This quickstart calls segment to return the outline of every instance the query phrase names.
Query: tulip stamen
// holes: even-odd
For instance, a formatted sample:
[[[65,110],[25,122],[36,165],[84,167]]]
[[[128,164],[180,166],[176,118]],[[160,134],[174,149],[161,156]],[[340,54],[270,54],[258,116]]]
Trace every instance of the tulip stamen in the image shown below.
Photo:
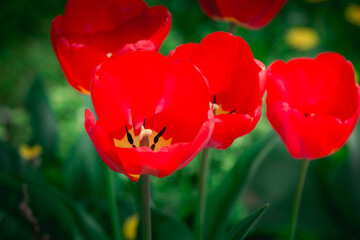
[[[164,133],[166,129],[166,125],[160,132],[156,134],[154,138],[153,143],[150,147],[154,152],[155,150],[156,145],[154,144],[158,143],[158,142],[160,138]]]
[[[216,103],[211,103],[210,101],[209,105],[210,103],[210,108],[213,112],[215,116],[216,115],[216,111],[220,108],[219,107]]]
[[[218,110],[219,110],[219,105],[215,103],[213,103],[212,106],[212,108],[214,112]]]
[[[159,133],[156,131],[150,129],[146,129],[143,124],[143,126],[141,126],[141,130],[139,135],[135,135],[134,130],[133,128],[129,129],[126,124],[125,126],[126,132],[122,139],[120,139],[114,138],[114,143],[115,147],[126,148],[149,147],[152,151],[156,152],[160,150],[161,147],[170,145],[172,138],[168,139],[163,139],[163,135],[166,130],[165,126]],[[145,121],[144,119],[144,123],[145,125]]]
[[[163,135],[166,129],[166,125],[154,138],[154,143],[156,144],[161,136]]]
[[[127,138],[129,143],[133,145],[134,148],[136,146],[132,144],[134,143],[132,136],[129,132],[127,127],[125,124]]]
[[[215,116],[223,114],[232,114],[236,112],[236,109],[234,109],[230,111],[228,111],[224,109],[223,108],[221,104],[211,103],[210,101],[210,109],[213,111],[214,115]]]
[[[213,100],[214,98],[213,103],[216,104],[216,95],[214,93]]]

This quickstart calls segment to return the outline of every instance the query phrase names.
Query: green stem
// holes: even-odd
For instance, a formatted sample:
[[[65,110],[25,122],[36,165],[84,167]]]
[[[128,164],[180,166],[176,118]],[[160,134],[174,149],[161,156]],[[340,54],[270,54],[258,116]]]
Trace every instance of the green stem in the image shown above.
[[[142,219],[143,235],[143,239],[146,240],[150,240],[152,239],[151,228],[151,204],[150,183],[150,176],[148,175],[144,175],[141,177],[141,181],[142,201]]]
[[[237,24],[232,22],[230,22],[228,28],[228,32],[234,35],[235,36],[237,32]]]
[[[107,168],[108,182],[108,195],[110,208],[111,222],[113,230],[113,239],[116,240],[120,240],[121,238],[120,225],[116,201],[115,186],[115,176],[114,171],[113,171],[109,168]]]
[[[292,240],[294,240],[296,235],[296,230],[298,214],[301,200],[302,193],[306,177],[307,171],[309,165],[309,161],[307,160],[303,160],[301,167],[300,174],[298,180],[297,188],[295,198],[292,212],[291,223],[290,235],[289,239]]]
[[[208,164],[209,148],[204,148],[202,154],[201,165],[199,177],[199,183],[198,202],[198,206],[199,212],[197,224],[197,238],[198,240],[202,240],[203,238],[204,224],[204,220],[206,205],[206,195],[207,189],[206,184],[208,168]]]

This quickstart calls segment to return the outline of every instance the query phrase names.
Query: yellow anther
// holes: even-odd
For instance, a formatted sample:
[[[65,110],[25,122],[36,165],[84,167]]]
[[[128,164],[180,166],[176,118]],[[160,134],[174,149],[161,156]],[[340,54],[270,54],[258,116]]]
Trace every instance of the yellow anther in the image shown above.
[[[106,54],[109,59],[112,55],[112,52],[111,54],[110,52]]]

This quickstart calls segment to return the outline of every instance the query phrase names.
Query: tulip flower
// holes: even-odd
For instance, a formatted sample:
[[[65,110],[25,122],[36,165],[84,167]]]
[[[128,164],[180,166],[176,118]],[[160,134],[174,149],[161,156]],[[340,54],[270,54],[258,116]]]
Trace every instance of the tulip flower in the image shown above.
[[[127,44],[134,44],[139,50],[152,50],[157,51],[170,30],[171,22],[171,16],[168,10],[162,6],[158,6],[149,8],[143,0],[109,0],[104,2],[97,0],[82,1],[78,0],[69,0],[66,5],[65,9],[64,16],[59,15],[53,21],[51,28],[51,41],[55,52],[67,80],[71,86],[80,92],[85,94],[89,94],[91,81],[96,67],[101,63],[119,51]]]
[[[315,59],[301,58],[291,60],[287,63],[279,60],[272,63],[268,69],[267,80],[267,116],[269,121],[275,130],[281,137],[291,155],[295,158],[300,158],[309,160],[324,157],[335,152],[342,147],[351,133],[359,117],[360,111],[360,87],[355,83],[354,74],[354,69],[351,63],[342,56],[336,53],[325,53],[318,55]]]
[[[157,52],[145,51],[138,51],[124,54],[110,59],[99,66],[95,73],[91,88],[91,95],[95,111],[98,117],[98,121],[88,108],[85,113],[85,127],[103,161],[113,170],[122,173],[136,182],[140,175],[149,175],[164,177],[185,166],[205,147],[213,129],[213,114],[209,106],[209,92],[208,87],[201,73],[191,63],[184,61],[173,61]]]
[[[261,116],[262,98],[264,93],[266,72],[265,67],[262,63],[254,58],[248,44],[240,37],[235,37],[229,33],[221,32],[216,32],[209,35],[202,40],[200,44],[192,43],[182,45],[178,47],[169,54],[170,59],[182,59],[190,61],[200,70],[208,82],[210,90],[210,100],[215,116],[215,127],[208,146],[219,149],[225,149],[229,147],[235,139],[248,133],[253,130]]]
[[[270,22],[281,9],[287,0],[222,0],[199,0],[201,6],[205,13],[211,18],[237,24],[246,28],[251,29],[258,29],[263,27]]]

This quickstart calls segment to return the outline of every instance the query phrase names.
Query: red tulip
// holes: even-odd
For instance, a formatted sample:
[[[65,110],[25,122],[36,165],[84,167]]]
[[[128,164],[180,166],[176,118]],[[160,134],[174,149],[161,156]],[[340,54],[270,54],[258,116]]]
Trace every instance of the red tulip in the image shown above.
[[[95,111],[98,117],[97,122],[90,110],[86,110],[85,117],[85,127],[103,161],[113,170],[124,174],[137,182],[139,175],[152,175],[160,177],[164,177],[187,165],[206,144],[211,134],[213,127],[213,114],[209,107],[209,91],[206,82],[201,74],[192,64],[185,61],[172,61],[157,52],[139,51],[124,54],[110,59],[99,66],[95,73],[91,88],[91,95]]]
[[[235,23],[249,29],[258,29],[263,27],[270,22],[281,9],[288,0],[199,0],[202,8],[207,15],[212,18],[216,20],[221,20]]]
[[[319,55],[315,59],[301,58],[292,60],[287,63],[280,61],[275,61],[268,69],[267,100],[267,116],[270,123],[283,140],[291,155],[295,158],[304,158],[309,160],[324,157],[335,152],[342,147],[351,133],[359,117],[360,111],[360,87],[355,83],[354,76],[354,70],[352,64],[339,54],[335,53],[324,53]]]
[[[96,66],[106,60],[112,55],[120,50],[127,44],[136,44],[138,49],[153,50],[158,50],[161,44],[169,32],[171,24],[171,16],[168,10],[164,6],[159,6],[150,8],[141,0],[109,0],[105,1],[93,0],[84,1],[76,0],[69,0],[65,8],[64,16],[59,15],[53,21],[51,28],[51,39],[53,47],[64,73],[66,78],[71,86],[82,93],[89,94],[91,80]]]
[[[192,43],[182,45],[178,47],[169,54],[170,58],[175,59],[184,59],[192,62],[202,73],[208,81],[210,90],[211,101],[215,115],[215,127],[211,139],[207,146],[220,149],[224,149],[230,146],[235,139],[248,133],[255,127],[261,115],[262,101],[265,85],[265,66],[254,58],[248,44],[240,37],[235,37],[228,33],[222,32],[216,32],[209,35],[202,40],[200,44]]]

